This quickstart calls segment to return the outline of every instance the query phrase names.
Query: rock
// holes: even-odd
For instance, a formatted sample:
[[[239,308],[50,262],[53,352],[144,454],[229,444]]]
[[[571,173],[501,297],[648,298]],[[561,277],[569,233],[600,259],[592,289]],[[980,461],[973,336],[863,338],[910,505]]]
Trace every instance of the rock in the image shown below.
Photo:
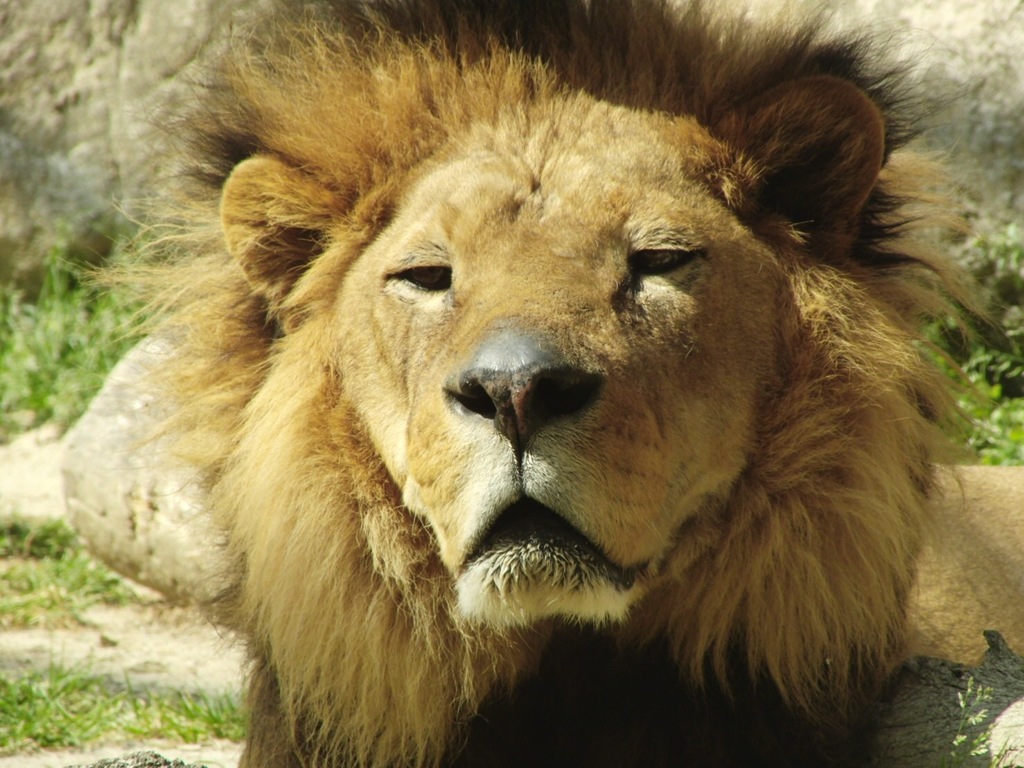
[[[89,766],[70,766],[67,768],[204,768],[202,766],[177,760],[169,760],[154,752],[147,751],[134,753],[123,757],[102,760]]]
[[[957,765],[966,768],[987,768],[991,765],[1015,766],[1024,764],[1024,660],[1009,648],[998,632],[984,632],[989,648],[981,665],[973,669],[951,662],[933,658],[917,657],[905,663],[889,700],[879,706],[870,766],[874,768],[933,768],[941,764]]]
[[[201,512],[201,495],[190,471],[172,460],[165,441],[152,437],[160,422],[159,407],[145,385],[146,372],[161,360],[165,349],[159,341],[149,340],[140,343],[117,365],[87,411],[66,436],[62,469],[68,518],[90,552],[113,569],[176,600],[196,600],[208,596],[212,535]]]
[[[54,248],[65,258],[78,263],[94,263],[109,252],[112,244],[111,235],[117,226],[110,193],[102,188],[101,180],[76,167],[59,154],[47,155],[10,133],[0,130],[0,284],[16,284],[32,291],[42,283],[43,259]]]
[[[166,154],[161,152],[154,117],[157,105],[170,105],[187,96],[189,80],[206,52],[226,42],[232,21],[242,9],[259,7],[265,0],[184,0],[170,4],[154,0],[100,0],[96,2],[53,2],[49,0],[23,0],[0,3],[0,285],[13,281],[30,288],[38,284],[44,255],[54,247],[74,257],[96,259],[110,249],[110,235],[123,221],[119,205],[133,215],[135,202],[152,194]]]

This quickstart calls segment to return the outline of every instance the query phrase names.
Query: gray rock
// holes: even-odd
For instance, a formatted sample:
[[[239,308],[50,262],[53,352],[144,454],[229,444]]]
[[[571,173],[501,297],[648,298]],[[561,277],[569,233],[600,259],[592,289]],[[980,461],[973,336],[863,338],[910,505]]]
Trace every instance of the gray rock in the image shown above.
[[[193,481],[192,472],[174,461],[164,440],[153,437],[161,420],[159,406],[146,384],[146,373],[163,358],[165,348],[159,341],[149,340],[140,343],[119,363],[87,411],[66,436],[62,470],[68,519],[90,552],[113,569],[176,600],[195,600],[209,596],[212,549],[212,537],[201,511],[201,494]]]
[[[242,9],[258,7],[264,0],[183,0],[171,4],[153,0],[100,0],[96,2],[53,2],[49,0],[0,0],[0,284],[14,281],[30,288],[39,282],[43,257],[55,246],[77,258],[97,258],[110,249],[110,235],[122,221],[120,206],[133,216],[137,200],[151,195],[167,155],[161,152],[154,116],[157,105],[172,106],[188,93],[190,77],[205,54],[225,42],[233,19]]]
[[[146,751],[115,758],[102,760],[89,766],[80,765],[76,766],[70,766],[67,768],[204,768],[202,766],[177,760],[169,760],[154,752]]]
[[[915,657],[904,664],[888,701],[876,706],[877,721],[874,729],[871,767],[876,768],[933,768],[939,765],[957,765],[966,768],[987,768],[992,765],[1021,766],[1024,762],[1024,660],[1010,649],[999,633],[988,630],[985,635],[989,648],[981,665],[974,668],[935,658]]]
[[[79,263],[94,263],[111,250],[111,232],[117,229],[116,218],[109,192],[104,189],[101,179],[76,166],[59,153],[48,155],[0,127],[0,284],[16,284],[33,290],[41,283],[44,257],[52,249],[58,249],[63,257]]]

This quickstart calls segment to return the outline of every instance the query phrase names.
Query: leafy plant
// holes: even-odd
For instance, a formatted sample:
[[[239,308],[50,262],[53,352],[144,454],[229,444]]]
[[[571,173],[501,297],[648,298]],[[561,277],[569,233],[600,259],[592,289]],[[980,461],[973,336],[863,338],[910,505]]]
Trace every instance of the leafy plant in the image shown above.
[[[966,690],[957,693],[958,705],[960,712],[957,731],[949,755],[941,760],[941,768],[960,768],[970,758],[989,754],[992,731],[991,725],[979,731],[976,729],[988,719],[988,709],[983,706],[992,699],[992,689],[976,685],[973,677],[968,677]]]
[[[939,347],[949,355],[949,360],[939,361],[960,384],[966,379],[969,385],[960,398],[960,406],[974,425],[966,440],[983,464],[1024,464],[1024,237],[1016,226],[1011,225],[1002,232],[977,239],[965,249],[964,261],[991,300],[991,319],[974,318],[967,330],[949,322],[936,325],[932,335]]]

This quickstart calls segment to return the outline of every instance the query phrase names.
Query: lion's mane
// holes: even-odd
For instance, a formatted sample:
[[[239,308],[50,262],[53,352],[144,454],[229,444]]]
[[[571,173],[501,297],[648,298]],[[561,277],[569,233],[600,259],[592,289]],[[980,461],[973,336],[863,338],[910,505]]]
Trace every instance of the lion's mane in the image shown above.
[[[341,392],[345,372],[331,365],[323,319],[349,264],[383,228],[421,163],[471,124],[498,120],[507,104],[540,102],[575,92],[639,110],[691,116],[729,140],[732,110],[778,83],[815,74],[842,78],[866,92],[885,117],[885,166],[841,258],[827,237],[795,230],[753,203],[737,214],[761,239],[787,255],[788,305],[779,321],[784,377],[766,396],[748,466],[719,510],[694,520],[680,533],[693,545],[666,565],[672,583],[650,594],[622,625],[602,629],[622,649],[664,648],[687,685],[740,691],[762,685],[810,721],[842,720],[874,694],[904,651],[906,602],[924,532],[940,430],[954,411],[942,378],[922,352],[921,321],[946,311],[948,296],[962,296],[952,263],[915,242],[930,171],[904,151],[917,118],[898,68],[874,68],[877,52],[867,40],[831,37],[821,20],[767,25],[723,18],[700,4],[681,11],[659,0],[538,0],[534,2],[398,0],[365,3],[334,0],[241,34],[187,116],[176,125],[186,162],[172,216],[179,229],[160,242],[174,251],[152,274],[176,352],[161,380],[180,406],[169,428],[208,481],[211,510],[225,538],[225,586],[214,613],[246,638],[254,660],[252,741],[269,743],[283,733],[329,765],[435,764],[456,755],[479,711],[536,671],[553,636],[572,627],[508,631],[468,625],[456,615],[452,586],[427,528],[405,510],[398,490]],[[225,250],[217,209],[222,186],[237,163],[258,154],[282,158],[330,193],[323,229],[308,224],[319,208],[301,222],[308,261],[297,261],[290,293],[258,292]],[[729,176],[709,180],[727,201],[762,170],[753,156]]]

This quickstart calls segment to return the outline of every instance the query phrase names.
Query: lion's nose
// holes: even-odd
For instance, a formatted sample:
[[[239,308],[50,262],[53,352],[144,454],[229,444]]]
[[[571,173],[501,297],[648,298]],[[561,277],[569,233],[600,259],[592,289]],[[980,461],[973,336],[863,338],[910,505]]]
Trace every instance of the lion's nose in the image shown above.
[[[576,368],[551,346],[531,335],[504,330],[483,343],[465,369],[447,383],[446,389],[449,396],[464,412],[493,420],[496,429],[510,440],[518,453],[535,433],[550,422],[579,413],[595,400],[603,380],[601,375]]]

